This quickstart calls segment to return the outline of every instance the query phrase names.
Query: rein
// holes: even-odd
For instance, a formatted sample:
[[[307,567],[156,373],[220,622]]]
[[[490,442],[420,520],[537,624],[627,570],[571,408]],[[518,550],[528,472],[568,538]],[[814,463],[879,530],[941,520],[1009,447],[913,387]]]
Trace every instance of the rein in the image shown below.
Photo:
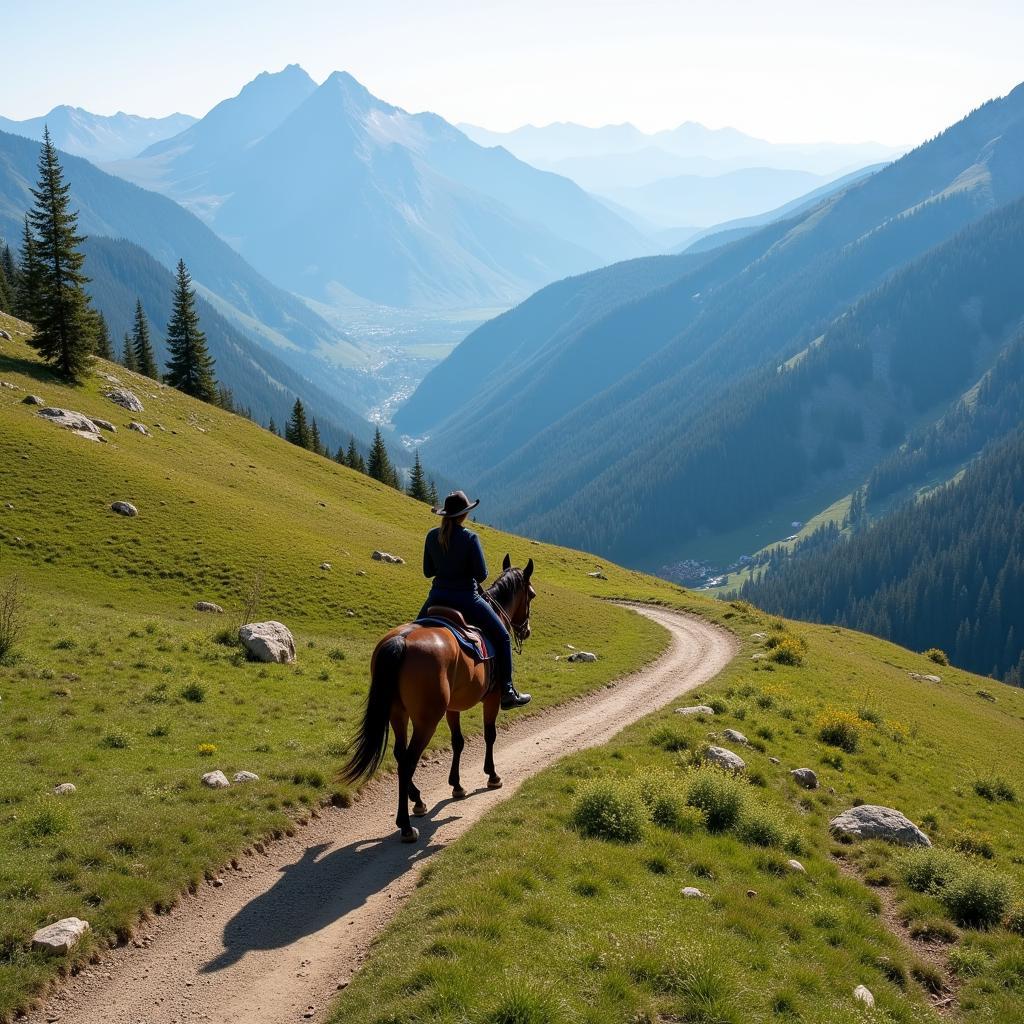
[[[480,588],[483,596],[495,611],[503,622],[512,640],[516,655],[522,653],[526,632],[529,627],[529,611],[525,620],[519,624],[514,623],[509,614],[497,599],[493,597],[490,591],[497,585],[501,578],[490,587],[486,589]]]

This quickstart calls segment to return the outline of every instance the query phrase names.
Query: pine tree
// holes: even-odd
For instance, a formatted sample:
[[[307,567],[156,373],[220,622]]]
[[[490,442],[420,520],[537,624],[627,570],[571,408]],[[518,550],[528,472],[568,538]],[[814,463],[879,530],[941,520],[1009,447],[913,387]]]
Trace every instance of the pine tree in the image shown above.
[[[159,373],[153,348],[150,337],[149,325],[140,299],[137,299],[132,332],[132,344],[134,351],[136,367],[138,372],[155,380],[159,380]]]
[[[322,443],[318,426],[314,416],[310,426],[310,442],[309,446],[312,451],[318,454],[324,454],[324,449]]]
[[[439,504],[439,498],[435,482],[431,479],[428,484],[428,493],[427,500],[431,507],[436,508]]]
[[[370,477],[381,482],[394,486],[396,475],[380,431],[379,426],[375,431],[375,436],[371,447],[367,464],[367,472]]]
[[[70,185],[64,181],[63,172],[47,128],[44,128],[44,138],[39,163],[39,184],[32,192],[34,203],[29,219],[39,271],[35,329],[31,342],[66,380],[77,383],[82,379],[89,364],[94,345],[94,320],[84,286],[89,280],[82,272],[84,256],[79,249],[85,237],[77,234],[78,212],[70,209]]]
[[[345,459],[345,464],[350,468],[358,472],[366,474],[367,470],[366,464],[358,448],[354,435],[350,435],[350,439]]]
[[[122,355],[120,361],[123,366],[130,371],[137,372],[138,368],[133,344],[130,335],[126,332],[123,339]]]
[[[40,294],[40,285],[41,269],[38,258],[36,241],[32,233],[27,214],[24,221],[22,244],[15,293],[15,310],[17,317],[34,324],[38,317]]]
[[[166,337],[170,357],[167,366],[167,383],[188,395],[211,403],[216,401],[217,389],[214,373],[214,361],[208,352],[205,335],[200,328],[198,314],[195,307],[195,292],[191,285],[191,278],[183,260],[179,260],[172,316],[167,328]]]
[[[296,398],[290,419],[285,429],[285,439],[300,447],[309,449],[311,441],[311,433],[301,399]]]
[[[8,293],[8,305],[4,308],[8,312],[13,313],[15,308],[18,282],[18,269],[9,245],[5,244],[0,252],[0,268],[7,283]]]
[[[423,502],[429,501],[429,490],[423,470],[418,449],[415,453],[414,464],[411,471],[407,492],[410,497]]]
[[[218,384],[216,400],[215,404],[226,411],[238,414],[240,413],[235,404],[233,393],[230,388],[223,384]]]
[[[95,316],[94,337],[94,349],[95,355],[107,360],[114,361],[114,356],[109,335],[108,325],[102,312],[97,312]]]
[[[13,313],[13,286],[8,274],[2,251],[0,251],[0,311],[8,313]]]
[[[273,434],[278,435],[278,429],[275,421],[272,416],[269,421],[267,426],[267,430]]]

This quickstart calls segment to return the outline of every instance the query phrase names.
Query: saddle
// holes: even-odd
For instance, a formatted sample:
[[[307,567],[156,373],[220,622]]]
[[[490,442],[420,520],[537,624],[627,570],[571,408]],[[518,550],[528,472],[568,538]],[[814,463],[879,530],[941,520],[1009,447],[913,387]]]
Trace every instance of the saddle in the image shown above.
[[[449,629],[464,651],[478,661],[488,661],[494,656],[489,642],[481,630],[467,623],[462,613],[456,609],[444,606],[430,606],[427,610],[427,617],[418,619],[417,625],[439,625]]]

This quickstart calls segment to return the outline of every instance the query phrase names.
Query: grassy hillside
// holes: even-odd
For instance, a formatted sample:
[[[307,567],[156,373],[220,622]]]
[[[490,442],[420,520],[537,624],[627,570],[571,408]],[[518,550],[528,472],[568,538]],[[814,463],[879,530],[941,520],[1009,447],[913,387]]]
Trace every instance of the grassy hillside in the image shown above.
[[[24,342],[24,325],[0,314],[0,326],[16,336],[0,345],[0,389],[0,588],[17,574],[25,587],[25,629],[13,656],[0,669],[0,1021],[55,972],[54,964],[26,951],[26,940],[42,923],[71,914],[91,920],[94,945],[127,935],[144,909],[164,905],[253,840],[282,829],[334,794],[333,776],[365,692],[369,654],[378,635],[417,612],[427,586],[418,569],[423,532],[435,523],[425,507],[358,474],[289,445],[252,424],[105,363],[97,363],[139,394],[146,411],[131,415],[103,397],[110,383],[96,375],[78,390],[60,386]],[[660,652],[665,638],[655,625],[594,598],[642,590],[669,593],[671,588],[604,564],[607,582],[586,576],[598,566],[591,557],[480,529],[493,570],[508,549],[517,564],[536,559],[535,633],[519,663],[519,682],[535,695],[530,712],[606,682]],[[248,592],[257,576],[262,584],[256,617],[281,619],[294,631],[300,651],[296,667],[251,664],[216,635],[237,628]],[[61,406],[113,421],[118,430],[99,445],[48,424],[22,399],[30,393]],[[256,771],[261,782],[216,793],[199,785],[200,774],[213,769]],[[598,652],[598,663],[578,666],[554,658],[569,643]],[[385,565],[369,557],[377,547],[404,556],[407,565]],[[109,511],[113,500],[131,500],[140,513],[130,520]],[[220,603],[225,615],[201,615],[192,609],[198,599]],[[53,786],[70,780],[79,788],[71,798],[52,796]],[[149,426],[150,437],[125,429],[133,418]]]
[[[417,1024],[421,1022],[692,1022],[742,1024],[771,1021],[840,1022],[1009,1021],[1024,1020],[1024,921],[1022,917],[1024,796],[1019,779],[1019,751],[1024,738],[1024,693],[956,670],[871,637],[831,627],[784,624],[737,603],[728,622],[746,639],[744,654],[685,704],[710,703],[713,717],[683,718],[670,707],[626,730],[612,744],[568,759],[538,776],[429,866],[426,881],[393,924],[335,1009],[332,1021],[350,1024]],[[828,820],[862,801],[896,807],[927,829],[938,852],[916,860],[879,841],[846,845],[829,838]],[[729,790],[738,792],[739,821],[718,829],[686,803],[702,773],[692,768],[709,739],[739,752],[747,763],[749,781],[731,785],[719,774],[713,801],[702,801],[726,822]],[[802,653],[803,665],[789,666],[751,657],[785,636]],[[821,788],[802,790],[788,773],[799,766],[816,770]],[[918,892],[935,865],[952,878],[942,891]],[[877,1008],[869,1012],[852,995],[861,983],[874,994]],[[602,823],[619,831],[618,842],[584,833]],[[991,927],[970,924],[971,911],[991,909]],[[749,747],[723,738],[726,727],[745,733]],[[941,674],[941,682],[914,679],[910,673]],[[699,887],[704,898],[685,898],[687,886]],[[795,856],[807,874],[786,866]],[[596,813],[595,792],[607,813]]]

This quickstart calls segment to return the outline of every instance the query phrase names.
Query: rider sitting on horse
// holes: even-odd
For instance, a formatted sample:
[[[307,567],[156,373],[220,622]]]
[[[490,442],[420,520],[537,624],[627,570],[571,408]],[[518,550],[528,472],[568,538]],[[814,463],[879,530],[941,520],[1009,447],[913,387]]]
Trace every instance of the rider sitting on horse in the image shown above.
[[[512,647],[509,631],[491,605],[482,595],[480,586],[487,577],[488,573],[479,537],[463,526],[468,513],[479,504],[479,499],[471,503],[463,491],[456,491],[446,496],[443,508],[433,508],[431,512],[443,518],[442,525],[430,530],[425,540],[423,566],[425,576],[434,582],[419,617],[426,617],[431,606],[446,606],[459,610],[468,623],[483,629],[495,649],[495,670],[502,689],[501,707],[505,710],[526,705],[531,700],[530,694],[520,693],[513,686]]]

